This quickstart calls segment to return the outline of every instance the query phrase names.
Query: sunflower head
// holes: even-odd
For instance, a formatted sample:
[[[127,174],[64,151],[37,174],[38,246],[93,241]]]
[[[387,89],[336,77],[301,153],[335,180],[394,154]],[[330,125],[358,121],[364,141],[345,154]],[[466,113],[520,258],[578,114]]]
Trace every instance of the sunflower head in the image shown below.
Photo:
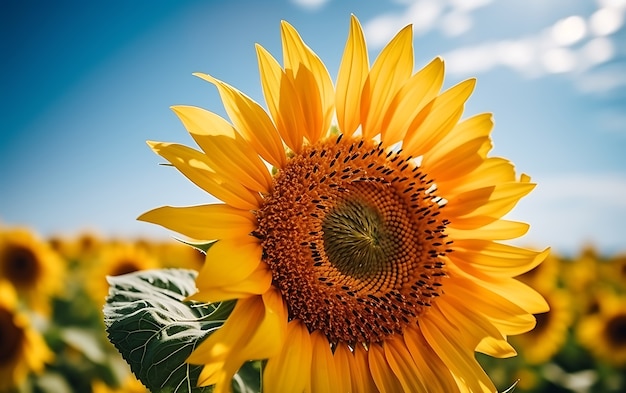
[[[58,294],[62,288],[65,269],[64,261],[53,251],[47,243],[39,240],[31,231],[21,228],[8,229],[0,233],[0,279],[8,281],[15,287],[19,295],[34,309],[45,313],[49,313],[49,297]]]
[[[502,244],[525,233],[529,225],[501,219],[534,187],[527,175],[516,175],[512,164],[505,159],[490,157],[492,120],[490,113],[462,118],[465,103],[474,89],[475,79],[466,80],[442,91],[444,63],[439,57],[414,73],[412,26],[405,27],[383,49],[371,66],[360,22],[352,16],[347,42],[335,84],[320,58],[307,46],[292,25],[282,22],[283,64],[257,44],[258,63],[267,110],[237,89],[209,75],[195,74],[217,87],[230,120],[198,107],[178,106],[173,108],[201,150],[173,143],[149,142],[149,146],[197,185],[224,203],[184,207],[162,207],[143,214],[141,220],[157,223],[197,241],[213,242],[196,282],[198,292],[191,299],[211,302],[237,298],[237,304],[224,326],[201,344],[187,361],[205,365],[199,382],[225,392],[238,367],[247,359],[268,359],[263,380],[267,391],[386,391],[492,391],[496,389],[474,358],[474,350],[502,358],[516,354],[505,337],[531,330],[535,323],[533,314],[547,311],[546,301],[535,291],[513,278],[537,266],[548,254]]]
[[[42,336],[31,327],[28,318],[19,312],[18,308],[17,295],[12,285],[8,281],[0,280],[0,391],[10,391],[20,386],[31,372],[41,372],[44,368],[46,363],[52,360],[53,355],[47,346]]]
[[[592,353],[599,360],[611,365],[618,367],[626,367],[626,296],[613,293],[605,292],[599,307],[597,313],[585,315],[578,324],[576,332],[580,343]]]
[[[162,266],[167,267],[192,269],[195,270],[200,270],[204,263],[205,253],[195,247],[191,247],[187,244],[180,242],[171,242],[169,241],[153,245],[152,252],[157,258]]]
[[[108,284],[106,280],[106,276],[116,276],[131,273],[137,271],[158,268],[160,265],[157,259],[151,255],[144,248],[131,243],[113,242],[107,245],[102,245],[95,263],[89,271],[88,288],[93,299],[99,303],[103,303],[108,293]]]

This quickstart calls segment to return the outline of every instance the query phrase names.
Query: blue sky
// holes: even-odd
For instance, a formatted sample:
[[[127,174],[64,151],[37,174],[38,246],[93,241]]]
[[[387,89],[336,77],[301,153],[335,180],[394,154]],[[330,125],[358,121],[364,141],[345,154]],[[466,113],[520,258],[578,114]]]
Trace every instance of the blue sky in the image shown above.
[[[626,249],[626,0],[452,0],[340,1],[336,0],[206,1],[106,1],[20,2],[2,3],[0,11],[1,89],[2,93],[0,141],[0,224],[31,226],[43,235],[76,233],[89,229],[106,236],[170,236],[164,229],[134,220],[143,211],[162,205],[188,205],[212,201],[173,169],[157,165],[162,161],[147,148],[145,140],[192,142],[168,106],[176,104],[198,105],[224,115],[223,107],[214,88],[190,74],[197,71],[209,73],[235,86],[262,103],[254,44],[258,42],[280,59],[279,20],[288,20],[324,61],[334,78],[347,34],[350,12],[363,22],[372,60],[390,37],[407,23],[414,23],[416,68],[441,54],[446,62],[446,86],[472,76],[479,77],[476,90],[466,107],[466,115],[493,111],[496,122],[493,154],[510,158],[520,172],[529,173],[539,186],[519,204],[509,217],[530,222],[533,229],[517,243],[552,247],[563,253],[576,252],[583,244],[593,244],[608,254]]]

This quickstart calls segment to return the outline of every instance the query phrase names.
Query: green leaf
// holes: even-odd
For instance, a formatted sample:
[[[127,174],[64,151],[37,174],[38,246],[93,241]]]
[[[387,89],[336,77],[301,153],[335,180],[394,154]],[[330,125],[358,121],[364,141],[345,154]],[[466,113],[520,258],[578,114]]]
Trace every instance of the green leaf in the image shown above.
[[[185,360],[203,339],[223,325],[234,305],[234,301],[211,304],[183,301],[186,297],[196,292],[195,281],[198,272],[185,269],[162,269],[137,272],[108,278],[110,289],[104,309],[104,318],[109,340],[114,344],[139,380],[154,393],[204,393],[213,391],[211,387],[197,387],[197,382],[202,366],[186,364]]]

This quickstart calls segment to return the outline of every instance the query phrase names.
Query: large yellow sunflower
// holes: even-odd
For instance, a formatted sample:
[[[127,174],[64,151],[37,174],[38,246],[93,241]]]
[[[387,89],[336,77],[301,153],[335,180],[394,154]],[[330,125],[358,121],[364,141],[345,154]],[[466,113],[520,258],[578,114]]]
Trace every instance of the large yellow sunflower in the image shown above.
[[[147,212],[138,219],[162,225],[198,241],[215,241],[196,280],[198,292],[191,298],[209,302],[239,299],[225,325],[206,339],[187,360],[204,366],[199,383],[216,386],[216,392],[229,391],[232,376],[246,360],[268,358],[262,379],[265,392],[418,392],[493,391],[497,390],[474,358],[475,350],[503,358],[515,354],[505,336],[530,331],[536,322],[532,314],[548,311],[546,302],[536,291],[512,278],[537,266],[548,252],[535,252],[499,242],[524,235],[529,225],[501,219],[533,186],[526,175],[517,178],[512,164],[505,159],[488,157],[492,119],[490,113],[459,120],[476,81],[470,79],[441,92],[444,70],[443,61],[438,57],[414,74],[411,25],[403,29],[387,45],[370,68],[363,32],[354,16],[335,85],[323,63],[286,21],[281,24],[284,65],[280,65],[263,47],[256,46],[261,80],[268,111],[237,89],[206,74],[195,74],[217,87],[231,122],[198,107],[178,106],[173,108],[202,151],[173,143],[149,142],[150,146],[198,186],[225,203],[183,207],[163,207]]]
[[[55,251],[50,247],[48,243],[41,240],[31,231],[25,228],[8,228],[0,232],[0,280],[6,280],[12,283],[21,299],[25,301],[32,309],[46,314],[50,313],[50,306],[49,297],[59,293],[63,286],[63,280],[65,269],[65,263]]]
[[[6,281],[0,279],[0,392],[12,391],[22,384],[30,372],[41,372],[45,367],[45,363],[52,360],[53,354],[47,346],[42,336],[30,326],[29,319],[18,310],[17,296],[12,285]]]

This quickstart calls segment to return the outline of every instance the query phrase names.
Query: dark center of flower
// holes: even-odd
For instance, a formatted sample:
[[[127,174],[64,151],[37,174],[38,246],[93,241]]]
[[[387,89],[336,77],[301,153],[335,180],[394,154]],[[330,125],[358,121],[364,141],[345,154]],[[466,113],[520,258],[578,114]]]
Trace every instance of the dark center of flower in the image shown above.
[[[290,319],[301,319],[310,331],[321,330],[331,342],[364,343],[380,342],[388,335],[402,332],[407,325],[413,324],[439,294],[445,272],[442,256],[451,250],[444,231],[448,221],[438,216],[444,200],[434,195],[435,188],[431,179],[421,172],[415,160],[399,151],[390,151],[365,140],[339,140],[306,147],[301,154],[295,155],[275,178],[273,189],[258,212],[259,228],[254,234],[262,240],[265,260],[272,271],[273,283],[281,292],[288,306]]]
[[[547,312],[538,314],[535,314],[536,324],[535,328],[531,331],[529,333],[533,335],[541,335],[547,328],[550,324],[552,313],[551,311]]]
[[[17,287],[30,287],[36,283],[41,272],[41,263],[34,251],[27,247],[19,245],[12,245],[6,248],[2,260],[2,267],[5,277]]]
[[[605,328],[605,332],[609,342],[613,344],[616,347],[622,347],[626,346],[626,314],[618,314],[609,320]]]
[[[139,266],[137,262],[130,260],[123,259],[117,262],[109,274],[113,276],[117,276],[135,272],[139,270]]]
[[[0,370],[6,365],[11,364],[19,355],[20,350],[24,337],[24,330],[15,325],[13,312],[0,307]]]

